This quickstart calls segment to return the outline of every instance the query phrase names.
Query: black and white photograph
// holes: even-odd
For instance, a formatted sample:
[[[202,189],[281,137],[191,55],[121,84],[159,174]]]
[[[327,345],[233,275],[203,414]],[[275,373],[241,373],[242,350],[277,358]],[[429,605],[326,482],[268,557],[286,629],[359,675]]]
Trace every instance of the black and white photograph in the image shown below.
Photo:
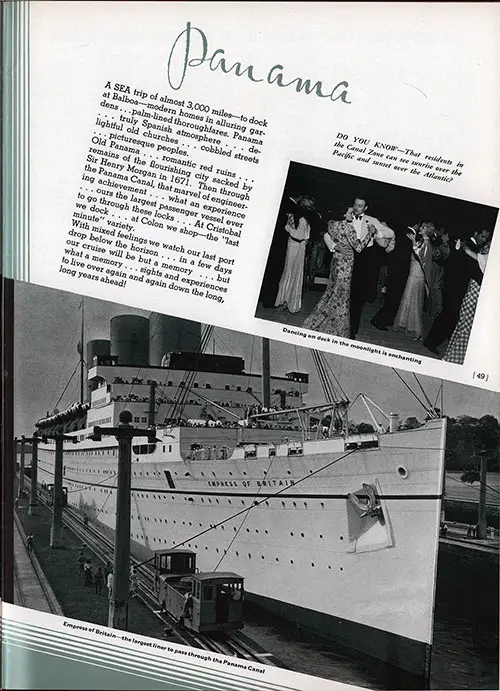
[[[16,604],[230,656],[270,665],[360,687],[381,689],[498,688],[499,404],[497,394],[178,318],[19,282],[15,284],[14,356],[15,503],[15,594]],[[313,215],[319,207],[300,200],[296,203]]]
[[[255,317],[322,333],[388,347],[457,364],[464,362],[498,212],[497,208],[303,164],[291,161],[262,281]]]

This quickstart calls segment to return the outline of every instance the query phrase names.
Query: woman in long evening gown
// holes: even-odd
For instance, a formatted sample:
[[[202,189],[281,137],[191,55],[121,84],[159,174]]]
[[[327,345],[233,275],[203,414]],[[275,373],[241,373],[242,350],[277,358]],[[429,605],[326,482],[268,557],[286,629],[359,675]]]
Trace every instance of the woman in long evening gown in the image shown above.
[[[420,232],[421,238],[411,237],[413,246],[409,272],[402,299],[394,323],[396,329],[404,330],[416,340],[422,338],[424,304],[426,289],[426,281],[432,260],[432,247],[430,239],[430,226],[428,230],[426,223],[421,225]]]
[[[350,302],[351,280],[354,261],[354,252],[361,252],[368,244],[375,234],[374,226],[369,226],[369,231],[363,240],[358,239],[354,227],[350,224],[351,217],[347,213],[344,221],[329,221],[328,230],[325,236],[325,242],[333,253],[330,268],[329,279],[325,292],[313,311],[303,323],[303,327],[309,329],[348,338],[350,334]]]
[[[289,236],[288,241],[283,272],[279,283],[278,292],[275,302],[275,307],[287,309],[292,313],[299,312],[302,306],[302,295],[305,265],[306,246],[310,236],[311,226],[306,214],[314,209],[314,200],[308,197],[302,196],[297,199],[298,212],[287,214],[285,229]]]
[[[446,352],[443,358],[445,361],[457,364],[463,364],[473,323],[480,291],[480,284],[473,278],[471,278],[468,285],[467,291],[463,299],[461,306],[457,324],[447,346]],[[464,246],[463,249],[469,256],[477,261],[482,273],[484,273],[488,257],[489,241],[487,246],[481,249],[481,253],[476,253]]]

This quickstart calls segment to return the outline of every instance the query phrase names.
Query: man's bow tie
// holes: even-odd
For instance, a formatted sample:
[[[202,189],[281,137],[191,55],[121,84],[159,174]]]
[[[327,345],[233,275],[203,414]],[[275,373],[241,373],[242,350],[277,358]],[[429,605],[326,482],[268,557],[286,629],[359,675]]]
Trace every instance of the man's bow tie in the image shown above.
[[[354,218],[358,220],[361,220],[363,218],[363,214],[354,214]]]

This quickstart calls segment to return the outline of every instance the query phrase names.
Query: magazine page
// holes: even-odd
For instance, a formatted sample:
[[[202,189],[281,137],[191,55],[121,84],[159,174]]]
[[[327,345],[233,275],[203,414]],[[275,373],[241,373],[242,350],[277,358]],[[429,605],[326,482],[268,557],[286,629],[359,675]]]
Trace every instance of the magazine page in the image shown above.
[[[3,562],[2,581],[2,684],[4,688],[327,689],[497,688],[500,411],[499,313],[498,148],[497,59],[498,13],[492,4],[349,3],[41,2],[4,3],[4,89],[2,349]]]
[[[22,277],[43,285],[200,320],[209,312],[212,323],[360,359],[500,390],[499,350],[491,347],[500,330],[499,312],[491,306],[499,287],[497,222],[498,208],[498,103],[487,96],[496,90],[498,14],[493,4],[403,4],[297,3],[286,9],[275,3],[193,3],[34,2],[30,7],[30,182],[29,271]]]
[[[498,393],[408,373],[226,329],[19,282],[15,286],[15,389],[16,475],[14,517],[15,605],[4,610],[5,688],[29,688],[166,688],[232,688],[326,689],[331,688],[496,688],[497,677],[498,613]],[[124,433],[132,434],[129,462],[123,456]],[[125,592],[118,598],[118,576],[125,580]],[[124,471],[129,473],[128,492],[122,493]]]

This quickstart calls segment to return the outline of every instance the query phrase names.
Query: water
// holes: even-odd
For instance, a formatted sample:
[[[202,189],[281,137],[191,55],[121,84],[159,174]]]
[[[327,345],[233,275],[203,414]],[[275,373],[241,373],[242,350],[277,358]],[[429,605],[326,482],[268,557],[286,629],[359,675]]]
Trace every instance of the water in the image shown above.
[[[499,689],[498,664],[498,586],[499,582],[498,561],[494,555],[473,553],[465,548],[441,546],[439,555],[434,630],[434,642],[431,663],[431,689]],[[386,665],[355,652],[316,638],[277,619],[253,611],[243,631],[293,670],[350,684],[376,689],[400,689],[421,688],[421,683],[406,675],[397,673]]]

